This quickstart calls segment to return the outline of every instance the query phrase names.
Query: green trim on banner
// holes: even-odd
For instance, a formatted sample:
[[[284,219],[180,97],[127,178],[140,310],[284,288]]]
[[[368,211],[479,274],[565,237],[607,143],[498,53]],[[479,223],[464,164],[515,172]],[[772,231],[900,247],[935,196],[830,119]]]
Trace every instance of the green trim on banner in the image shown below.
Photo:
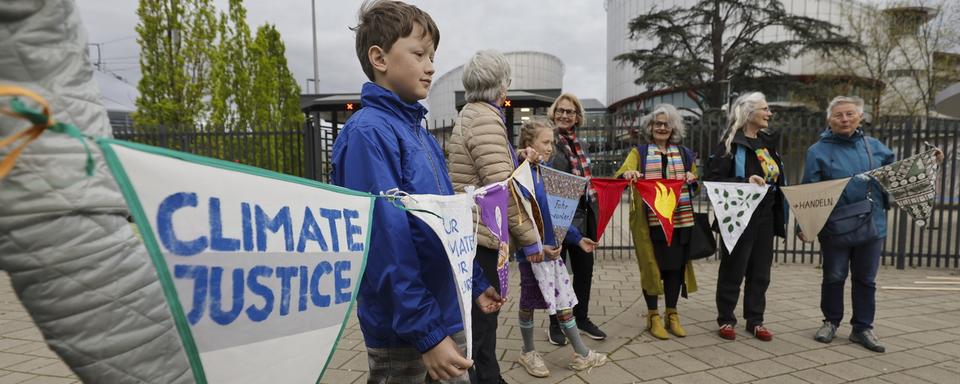
[[[353,312],[354,307],[359,290],[360,281],[358,279],[357,288],[353,292],[348,309],[345,313],[344,319],[341,323],[341,327],[333,347],[328,355],[320,375],[317,379],[316,384],[320,383],[333,355],[336,351],[346,326],[349,317]],[[367,228],[368,228],[364,245],[369,245],[364,249],[362,265],[358,276],[361,281],[363,277],[368,258],[372,224],[373,220],[373,214],[375,207],[376,198],[370,198],[370,209],[368,215],[369,216]]]
[[[194,163],[312,187],[349,195],[369,198],[370,206],[365,242],[367,246],[363,252],[361,269],[358,275],[357,288],[353,292],[349,306],[341,323],[338,335],[317,380],[320,382],[341,339],[349,317],[353,312],[354,307],[359,290],[360,281],[363,277],[367,263],[375,203],[377,196],[311,180],[270,171],[250,166],[142,144],[106,138],[99,138],[95,140],[102,149],[105,158],[117,181],[137,224],[140,228],[141,236],[154,264],[170,307],[197,383],[206,384],[207,382],[197,347],[171,278],[168,267],[155,237],[154,232],[122,164],[111,146],[117,145],[144,152]]]
[[[103,143],[122,146],[144,152],[182,160],[189,162],[227,170],[240,172],[262,177],[315,187],[344,194],[374,198],[374,195],[299,177],[288,175],[251,166],[228,161],[211,158],[178,151],[142,144],[107,138],[99,138],[95,140],[103,147]]]
[[[111,146],[120,143],[110,139],[97,139],[96,141],[103,151],[105,159],[115,178],[132,214],[141,234],[141,238],[147,250],[154,265],[182,342],[190,364],[194,378],[197,384],[207,384],[206,378],[196,345],[177,294],[165,260],[154,236],[154,232],[125,170],[122,164]]]

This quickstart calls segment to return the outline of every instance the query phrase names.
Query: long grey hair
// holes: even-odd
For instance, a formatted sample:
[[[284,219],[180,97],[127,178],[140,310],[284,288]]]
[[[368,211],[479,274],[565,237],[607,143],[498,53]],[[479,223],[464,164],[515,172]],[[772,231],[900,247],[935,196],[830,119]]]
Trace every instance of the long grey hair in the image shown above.
[[[742,130],[758,109],[757,106],[762,102],[766,102],[764,94],[760,92],[751,92],[738,97],[733,103],[728,118],[728,127],[721,139],[725,147],[725,155],[731,154],[731,147],[733,139],[738,131]]]

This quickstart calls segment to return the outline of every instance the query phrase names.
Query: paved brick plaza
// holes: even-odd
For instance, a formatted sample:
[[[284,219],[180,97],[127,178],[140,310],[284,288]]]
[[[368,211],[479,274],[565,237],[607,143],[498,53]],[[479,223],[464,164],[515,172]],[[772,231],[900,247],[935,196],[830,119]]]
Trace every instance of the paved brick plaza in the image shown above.
[[[537,312],[536,346],[544,355],[552,375],[546,379],[534,379],[515,362],[522,344],[517,325],[516,297],[502,311],[498,344],[504,376],[511,383],[694,383],[698,384],[759,382],[764,383],[960,383],[960,291],[894,290],[879,289],[878,294],[877,333],[888,349],[884,354],[873,353],[847,341],[850,329],[848,322],[842,325],[835,341],[828,345],[812,341],[812,335],[820,324],[819,301],[820,270],[810,265],[783,264],[774,266],[768,300],[766,323],[775,334],[774,342],[762,342],[748,336],[739,325],[737,341],[726,341],[715,335],[714,292],[718,262],[704,261],[696,263],[700,290],[679,303],[679,310],[689,336],[659,342],[642,331],[642,315],[646,310],[640,294],[636,265],[633,260],[604,260],[597,263],[591,318],[611,336],[601,343],[585,338],[589,347],[611,354],[612,362],[590,372],[576,373],[566,368],[573,350],[568,346],[560,348],[548,344],[545,333],[546,316]],[[6,273],[0,276],[0,383],[78,383],[67,367],[49,350],[12,291]],[[367,366],[361,334],[353,316],[322,383],[365,383]],[[932,277],[957,277],[956,272],[926,269],[898,271],[889,267],[881,267],[877,286],[933,287],[916,283]],[[512,286],[516,288],[518,274],[514,273]]]

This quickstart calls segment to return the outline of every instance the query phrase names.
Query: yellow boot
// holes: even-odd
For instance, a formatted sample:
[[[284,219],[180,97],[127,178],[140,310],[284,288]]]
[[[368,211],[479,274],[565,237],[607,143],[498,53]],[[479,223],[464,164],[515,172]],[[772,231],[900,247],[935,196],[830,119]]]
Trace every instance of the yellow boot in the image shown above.
[[[682,327],[680,323],[678,314],[676,308],[667,308],[665,313],[666,317],[667,329],[673,334],[678,337],[686,337],[686,332]]]
[[[664,340],[669,339],[669,336],[665,328],[662,320],[657,310],[649,310],[647,317],[647,329],[651,335],[659,339]]]

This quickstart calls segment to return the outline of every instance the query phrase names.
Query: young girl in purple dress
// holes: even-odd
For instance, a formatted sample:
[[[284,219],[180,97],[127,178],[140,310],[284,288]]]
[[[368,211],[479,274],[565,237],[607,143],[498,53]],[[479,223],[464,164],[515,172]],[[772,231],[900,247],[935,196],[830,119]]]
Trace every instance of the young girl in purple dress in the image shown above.
[[[525,257],[520,251],[517,256],[521,282],[519,324],[523,341],[523,350],[518,362],[525,368],[530,375],[537,377],[547,377],[549,372],[540,354],[535,349],[533,339],[534,309],[546,309],[549,314],[556,314],[566,335],[570,341],[575,353],[569,368],[576,370],[582,370],[603,365],[607,360],[607,355],[588,349],[581,340],[572,309],[577,300],[563,261],[559,256],[561,244],[554,234],[547,201],[547,196],[538,166],[532,167],[535,191],[524,191],[533,193],[542,215],[544,229],[543,234],[544,256]],[[524,123],[519,148],[533,148],[541,159],[549,159],[554,147],[553,125],[548,119],[534,118]],[[587,252],[592,252],[596,246],[595,242],[588,238],[582,237],[574,226],[570,226],[566,238],[561,242],[571,246],[578,246]]]

